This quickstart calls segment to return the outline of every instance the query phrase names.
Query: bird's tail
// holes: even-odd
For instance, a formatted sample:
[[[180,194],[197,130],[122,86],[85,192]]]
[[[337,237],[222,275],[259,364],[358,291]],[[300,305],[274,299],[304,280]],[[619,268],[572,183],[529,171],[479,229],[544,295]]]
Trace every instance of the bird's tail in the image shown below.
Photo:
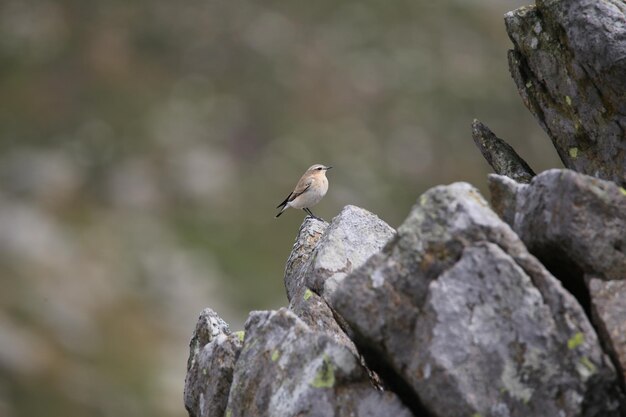
[[[276,218],[277,218],[288,208],[286,205],[282,207],[280,211],[279,211],[275,217]]]

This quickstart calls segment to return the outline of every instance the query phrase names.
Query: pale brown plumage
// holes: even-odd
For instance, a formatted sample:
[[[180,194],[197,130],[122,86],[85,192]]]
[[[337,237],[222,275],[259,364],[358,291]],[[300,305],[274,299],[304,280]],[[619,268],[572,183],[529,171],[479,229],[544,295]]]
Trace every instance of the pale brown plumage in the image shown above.
[[[318,164],[314,164],[302,176],[291,193],[277,207],[280,211],[275,217],[279,217],[286,209],[290,207],[303,210],[312,217],[317,218],[309,208],[320,202],[328,190],[328,181],[326,177],[326,170],[333,168]]]

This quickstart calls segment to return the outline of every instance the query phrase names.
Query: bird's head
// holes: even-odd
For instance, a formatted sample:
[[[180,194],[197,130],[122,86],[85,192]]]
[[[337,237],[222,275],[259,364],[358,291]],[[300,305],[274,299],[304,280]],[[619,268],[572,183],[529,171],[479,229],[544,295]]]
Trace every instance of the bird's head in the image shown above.
[[[332,168],[331,166],[327,166],[320,164],[315,164],[308,168],[307,172],[308,174],[325,176],[326,171]]]

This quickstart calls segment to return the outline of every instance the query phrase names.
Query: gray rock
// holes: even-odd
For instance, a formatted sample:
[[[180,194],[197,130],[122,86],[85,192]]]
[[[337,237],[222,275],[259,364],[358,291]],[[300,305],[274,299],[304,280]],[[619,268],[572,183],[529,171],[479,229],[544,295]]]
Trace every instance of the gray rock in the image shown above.
[[[355,332],[357,347],[367,354],[368,362],[387,377],[387,382],[407,399],[418,401],[430,416],[463,417],[474,415],[493,416],[619,416],[620,396],[615,370],[601,348],[596,334],[579,304],[526,249],[515,233],[492,212],[477,190],[467,184],[459,183],[444,187],[437,187],[422,195],[409,216],[399,229],[397,237],[380,252],[343,280],[331,298],[331,306],[343,316]]]
[[[517,182],[507,176],[494,174],[489,174],[488,177],[489,190],[491,195],[491,204],[494,211],[509,225],[513,227],[515,219],[517,199],[517,194],[524,185]]]
[[[626,279],[626,192],[614,183],[598,179],[568,170],[548,170],[535,177],[527,187],[520,188],[517,194],[516,213],[513,228],[531,252],[557,273],[560,267],[570,271],[578,270],[605,279]]]
[[[342,242],[341,236],[345,236],[348,225],[356,225],[357,230],[365,225],[371,224],[373,218],[381,222],[378,218],[364,210],[349,205],[333,220],[331,228],[327,223],[307,217],[301,225],[293,250],[288,259],[285,274],[285,284],[290,302],[289,309],[308,325],[311,330],[324,333],[359,357],[359,353],[349,335],[349,327],[340,317],[335,315],[323,298],[307,286],[312,260],[317,254],[316,250],[321,244],[322,236],[325,236],[324,241],[336,245]],[[381,383],[379,377],[362,363],[368,372],[371,380],[375,386],[380,387]],[[328,244],[325,242],[323,253],[329,254]],[[368,238],[362,235],[363,240],[367,242],[372,240],[376,236]],[[349,234],[356,241],[356,231]],[[326,237],[325,232],[330,232],[330,237]],[[354,214],[350,222],[346,220]],[[341,248],[342,254],[347,251]]]
[[[623,385],[626,386],[626,280],[616,281],[606,281],[595,278],[590,278],[588,283],[590,291],[592,308],[592,312],[599,329],[599,333],[605,343],[606,347],[621,373]]]
[[[504,21],[515,49],[509,52],[509,67],[523,101],[550,137],[566,168],[626,185],[626,91],[626,4],[621,0],[570,0],[566,1],[536,0],[536,6],[524,7],[507,14]]]
[[[327,334],[330,337],[336,342],[344,346],[348,349],[357,357],[359,354],[353,342],[338,322],[332,311],[325,300],[307,287],[302,287],[295,293],[290,302],[289,309],[299,317],[311,330]]]
[[[291,300],[295,293],[300,290],[305,286],[303,268],[328,226],[327,222],[306,216],[301,226],[292,250],[286,264],[284,280],[288,300]]]
[[[306,283],[309,288],[328,299],[338,284],[349,273],[361,265],[371,256],[379,251],[395,234],[395,230],[376,216],[366,210],[353,206],[348,205],[334,218],[302,270],[306,278]]]
[[[528,164],[522,159],[508,143],[498,137],[483,123],[475,119],[472,124],[472,134],[474,142],[481,152],[484,157],[497,174],[504,175],[518,182],[524,183],[528,183],[535,174]]]
[[[517,233],[532,253],[540,259],[593,314],[593,320],[603,342],[614,361],[622,371],[622,378],[625,383],[624,370],[626,366],[626,342],[622,335],[626,333],[626,297],[615,297],[620,292],[626,279],[626,191],[609,181],[604,181],[568,170],[550,170],[537,175],[528,186],[513,185],[504,177],[490,176],[490,189],[499,191],[491,194],[494,207],[504,207],[504,217]],[[594,276],[592,280],[583,277]],[[515,213],[512,219],[510,213]]]
[[[313,331],[293,313],[286,309],[271,312],[252,312],[246,324],[246,334],[243,348],[236,366],[225,417],[266,416],[278,417],[333,416],[394,416],[411,417],[410,413],[393,393],[380,392],[373,388],[364,369],[360,365],[356,357],[346,348],[325,334]]]
[[[190,343],[190,355],[188,359],[187,369],[189,370],[193,365],[201,349],[219,335],[222,334],[228,335],[230,332],[228,324],[222,319],[219,316],[216,312],[209,308],[205,308],[201,313],[196,324]]]
[[[188,362],[184,393],[184,403],[190,417],[201,417],[224,416],[235,364],[242,346],[243,332],[230,334],[227,324],[211,309],[205,309],[199,319],[190,344],[190,356]]]

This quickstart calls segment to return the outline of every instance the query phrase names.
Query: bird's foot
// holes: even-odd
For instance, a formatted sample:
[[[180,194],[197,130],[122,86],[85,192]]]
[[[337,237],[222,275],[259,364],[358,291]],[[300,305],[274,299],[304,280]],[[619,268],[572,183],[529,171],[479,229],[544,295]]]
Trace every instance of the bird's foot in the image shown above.
[[[314,215],[307,214],[307,218],[311,218],[319,221],[325,222],[325,220],[321,218]]]

